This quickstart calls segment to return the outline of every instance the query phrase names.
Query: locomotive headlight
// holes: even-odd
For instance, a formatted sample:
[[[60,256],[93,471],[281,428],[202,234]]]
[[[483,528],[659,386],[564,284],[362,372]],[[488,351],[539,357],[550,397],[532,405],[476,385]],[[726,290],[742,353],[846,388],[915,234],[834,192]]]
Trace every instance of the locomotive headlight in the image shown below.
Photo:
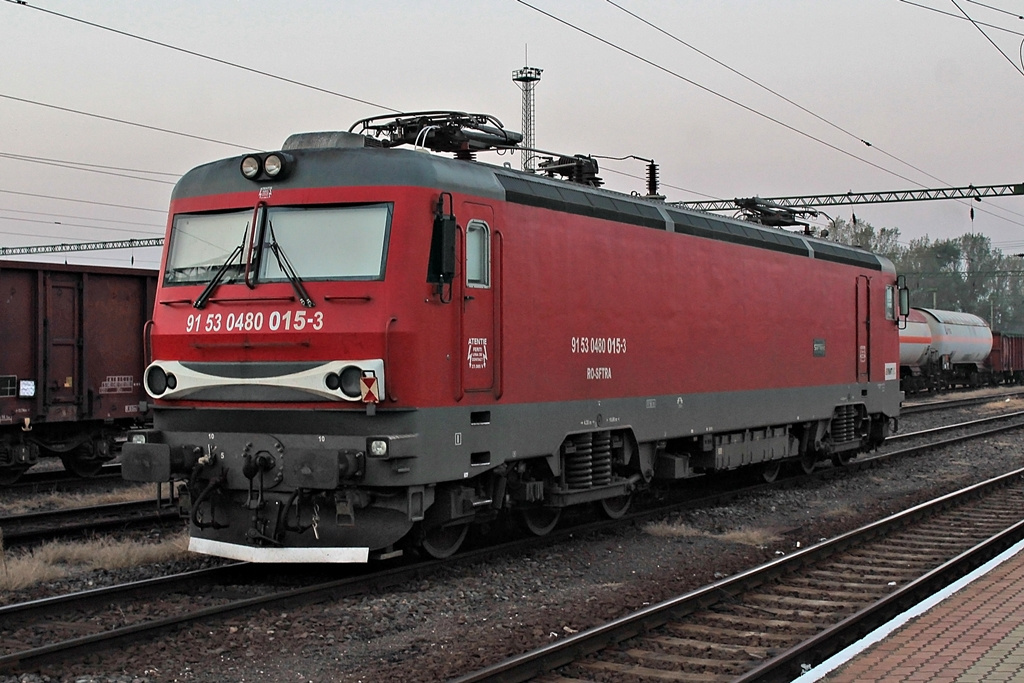
[[[368,439],[368,451],[371,456],[376,457],[385,457],[388,453],[388,442],[384,439]]]
[[[169,383],[169,379],[167,374],[160,366],[154,365],[147,370],[145,377],[146,386],[153,395],[161,395],[168,389]],[[174,382],[176,387],[176,378]]]
[[[362,369],[356,366],[352,365],[344,367],[340,374],[340,386],[342,393],[351,398],[358,398],[361,396],[360,383],[360,379],[362,375]]]
[[[257,178],[260,174],[262,169],[262,164],[260,158],[254,155],[248,155],[242,159],[240,168],[243,176],[248,179],[253,180]]]
[[[133,433],[130,438],[131,443],[142,444],[147,443],[146,433]]]
[[[271,178],[283,177],[287,175],[292,165],[294,160],[290,155],[280,152],[275,152],[266,156],[263,166],[264,172]]]

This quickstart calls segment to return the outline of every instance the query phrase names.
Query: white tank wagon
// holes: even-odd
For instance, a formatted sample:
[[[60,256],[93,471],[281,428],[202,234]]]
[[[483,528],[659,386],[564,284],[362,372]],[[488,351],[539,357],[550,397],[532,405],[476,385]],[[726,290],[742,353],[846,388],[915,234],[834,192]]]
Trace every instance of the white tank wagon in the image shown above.
[[[900,331],[900,350],[901,378],[904,391],[938,390],[955,386],[977,386],[984,381],[984,364],[992,350],[993,336],[988,323],[978,316],[962,312],[915,308],[908,318],[906,328]]]

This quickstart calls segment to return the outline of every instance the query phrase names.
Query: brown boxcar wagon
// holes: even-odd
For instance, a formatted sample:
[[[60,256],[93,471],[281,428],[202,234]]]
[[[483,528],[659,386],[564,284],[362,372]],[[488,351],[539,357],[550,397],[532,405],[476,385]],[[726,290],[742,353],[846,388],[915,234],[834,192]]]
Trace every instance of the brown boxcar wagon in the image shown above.
[[[156,279],[154,271],[5,261],[0,261],[0,483],[11,483],[43,456],[60,456],[67,470],[88,477],[115,456],[116,446],[127,428],[139,426],[148,416],[148,399],[141,385],[144,365],[143,328],[152,315]]]

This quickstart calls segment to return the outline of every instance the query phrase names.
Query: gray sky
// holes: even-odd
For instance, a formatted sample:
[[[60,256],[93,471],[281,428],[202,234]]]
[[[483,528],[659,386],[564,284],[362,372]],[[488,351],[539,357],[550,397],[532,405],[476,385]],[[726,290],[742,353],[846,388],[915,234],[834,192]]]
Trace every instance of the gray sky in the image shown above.
[[[786,103],[604,0],[525,0],[603,40],[587,35],[515,0],[220,2],[30,0],[28,7],[2,0],[0,4],[0,246],[162,235],[168,199],[175,177],[196,165],[251,149],[276,150],[293,131],[346,130],[357,119],[396,110],[453,109],[494,114],[510,129],[521,130],[521,94],[510,75],[526,61],[545,71],[536,91],[537,146],[558,152],[655,158],[669,201],[758,195],[763,197],[1024,182],[1024,141],[1017,128],[1024,84],[1020,61],[1024,21],[989,7],[1024,14],[1024,0],[919,0],[931,8],[1004,27],[1018,33],[983,27],[897,0],[713,0],[695,1],[615,0],[618,5],[815,113],[828,124]],[[904,241],[925,235],[944,238],[980,231],[1007,253],[1024,252],[1024,196],[977,202],[973,225],[967,204],[952,201],[835,208],[829,214],[849,220],[851,212],[879,227],[899,227]],[[370,102],[375,106],[262,76],[40,11],[44,9]],[[155,267],[158,249],[59,255],[50,260]],[[602,176],[610,189],[644,192],[644,165],[635,161],[602,161]],[[111,167],[104,175],[8,157],[16,155]],[[31,101],[195,136],[187,137],[10,99]],[[519,157],[483,156],[482,160],[520,165]]]

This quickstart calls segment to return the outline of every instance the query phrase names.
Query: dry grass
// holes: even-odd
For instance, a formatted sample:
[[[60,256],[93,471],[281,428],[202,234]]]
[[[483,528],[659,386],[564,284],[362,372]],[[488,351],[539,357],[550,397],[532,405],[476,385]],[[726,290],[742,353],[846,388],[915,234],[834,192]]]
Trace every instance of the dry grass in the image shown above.
[[[659,521],[647,523],[644,527],[644,531],[651,535],[662,538],[675,538],[692,537],[706,534],[681,521]]]
[[[647,523],[644,527],[644,531],[651,535],[662,538],[680,538],[702,536],[713,538],[728,542],[759,547],[766,547],[781,540],[779,536],[769,529],[741,528],[718,534],[702,531],[680,521],[669,522],[665,521]]]
[[[747,528],[742,528],[733,530],[717,536],[722,540],[730,542],[762,548],[767,547],[782,540],[778,535],[769,529]]]
[[[857,514],[856,510],[847,505],[836,507],[828,507],[820,512],[821,519],[845,519],[854,517]]]
[[[21,589],[42,582],[57,580],[75,572],[95,570],[111,570],[178,559],[184,556],[187,550],[187,534],[183,532],[154,543],[126,540],[99,539],[94,541],[75,543],[52,542],[21,553],[5,553],[0,548],[0,556],[4,559],[0,565],[0,589],[9,590]]]
[[[1009,411],[1018,411],[1024,409],[1024,400],[1017,398],[1009,398],[1001,399],[998,397],[993,397],[993,403],[984,404],[978,408],[978,412],[992,414],[996,414]]]
[[[0,514],[12,515],[38,511],[128,502],[151,499],[155,499],[153,485],[148,483],[112,491],[69,493],[71,492],[55,492],[36,494],[29,496],[19,496],[12,500],[0,502]]]

